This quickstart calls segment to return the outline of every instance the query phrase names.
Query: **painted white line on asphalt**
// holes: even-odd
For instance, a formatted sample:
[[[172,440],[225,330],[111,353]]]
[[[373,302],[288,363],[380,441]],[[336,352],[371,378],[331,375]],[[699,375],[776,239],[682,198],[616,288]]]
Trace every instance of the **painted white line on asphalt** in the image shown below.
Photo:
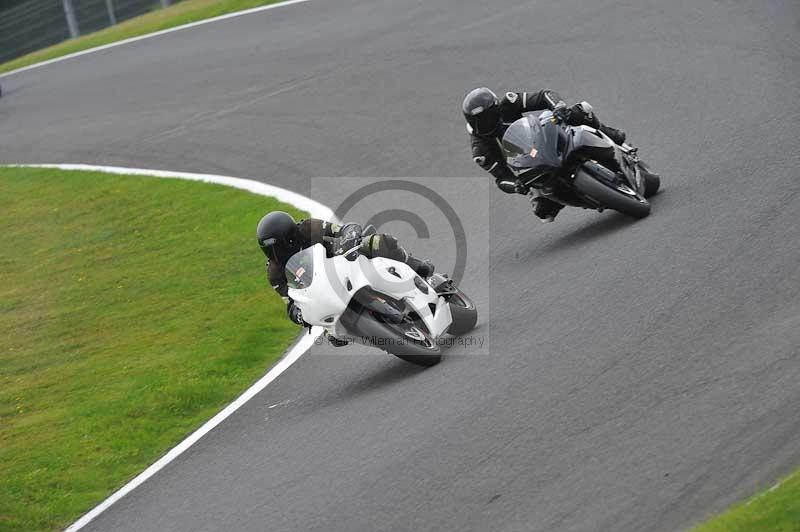
[[[321,331],[314,331],[310,334],[303,334],[302,338],[290,350],[269,372],[230,404],[166,454],[125,485],[79,519],[67,528],[65,532],[75,532],[82,528],[120,499],[143,483],[175,459],[251,399],[287,369],[309,349]]]
[[[175,459],[266,387],[287,369],[309,349],[322,332],[322,328],[314,327],[310,334],[303,334],[300,339],[269,372],[230,404],[154,463],[133,479],[67,528],[66,532],[78,531],[120,499],[143,483]],[[215,175],[78,164],[41,164],[39,165],[4,165],[16,167],[54,168],[64,170],[76,170],[99,171],[107,173],[181,179],[219,184],[249,191],[256,194],[270,196],[308,212],[314,217],[329,220],[335,220],[331,209],[311,199],[288,190],[247,179]]]
[[[231,13],[178,26],[122,40],[51,59],[0,74],[0,78],[59,62],[84,55],[142,40],[214,22],[218,21],[273,9],[280,7],[306,2],[310,0],[288,0],[281,2]]]
[[[5,166],[51,168],[67,170],[96,171],[115,174],[133,175],[190,180],[224,185],[239,189],[246,190],[259,195],[270,196],[308,212],[315,218],[334,220],[334,214],[331,209],[320,203],[300,194],[275,186],[253,180],[219,175],[168,171],[147,169],[81,164],[21,164]]]

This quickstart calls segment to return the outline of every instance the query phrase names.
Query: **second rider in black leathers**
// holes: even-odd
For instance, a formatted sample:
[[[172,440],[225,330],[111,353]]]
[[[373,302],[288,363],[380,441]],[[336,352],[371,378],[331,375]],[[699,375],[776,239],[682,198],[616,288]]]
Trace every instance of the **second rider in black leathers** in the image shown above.
[[[571,125],[586,125],[600,129],[616,143],[621,144],[625,141],[626,135],[623,131],[602,124],[587,104],[581,103],[568,108],[562,99],[555,91],[544,89],[537,92],[507,92],[502,98],[498,98],[490,89],[484,87],[474,89],[466,95],[462,105],[462,111],[467,122],[467,128],[471,138],[472,155],[474,162],[493,176],[498,187],[506,193],[530,193],[518,184],[514,175],[506,164],[501,143],[502,137],[508,125],[521,118],[523,112],[536,111],[548,109],[553,110],[562,120]],[[531,191],[532,195],[531,201],[535,215],[545,222],[551,222],[564,206],[545,197],[535,195],[535,191]]]

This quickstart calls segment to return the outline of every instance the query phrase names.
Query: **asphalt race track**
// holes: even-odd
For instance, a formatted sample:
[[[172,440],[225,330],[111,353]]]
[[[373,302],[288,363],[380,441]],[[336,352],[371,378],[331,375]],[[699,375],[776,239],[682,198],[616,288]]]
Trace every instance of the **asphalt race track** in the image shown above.
[[[471,160],[459,107],[465,90],[484,83],[502,90],[551,87],[569,100],[590,100],[601,119],[623,129],[665,181],[649,218],[634,222],[612,212],[566,211],[551,226],[536,223],[524,198],[498,192],[490,181],[430,180],[464,220],[471,248],[463,287],[478,299],[484,354],[448,356],[435,368],[422,370],[378,352],[316,348],[185,454],[92,522],[85,530],[152,531],[581,530],[672,530],[686,528],[800,466],[800,229],[800,165],[795,128],[800,120],[800,8],[792,1],[620,1],[312,0],[306,3],[193,28],[6,77],[0,109],[0,162],[105,164],[253,177],[309,195],[333,207],[353,180],[311,179],[320,176],[484,176]],[[415,241],[408,225],[395,221],[385,226],[446,270],[453,262],[452,232],[432,203],[399,193],[391,201],[430,222],[432,239]],[[371,203],[355,207],[347,218],[362,219],[388,205]],[[254,241],[254,275],[263,275]]]

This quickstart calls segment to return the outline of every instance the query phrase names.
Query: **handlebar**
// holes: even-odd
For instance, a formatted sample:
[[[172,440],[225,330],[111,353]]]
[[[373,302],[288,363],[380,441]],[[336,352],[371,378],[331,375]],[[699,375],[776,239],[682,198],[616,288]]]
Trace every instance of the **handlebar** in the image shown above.
[[[333,244],[334,248],[333,254],[344,256],[350,260],[354,260],[358,254],[358,249],[360,248],[362,241],[361,237],[345,239],[341,237],[333,237],[323,236],[322,240],[327,243]],[[345,250],[343,246],[346,242],[349,246],[352,242],[351,248]]]
[[[553,115],[553,121],[556,123],[566,123],[567,121],[569,110],[565,102],[561,101],[554,107],[551,111]]]

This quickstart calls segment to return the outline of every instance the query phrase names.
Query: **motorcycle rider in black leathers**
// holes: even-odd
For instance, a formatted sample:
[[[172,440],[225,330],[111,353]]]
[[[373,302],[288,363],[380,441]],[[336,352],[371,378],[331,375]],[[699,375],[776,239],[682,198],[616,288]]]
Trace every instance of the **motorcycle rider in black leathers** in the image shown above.
[[[472,155],[474,162],[493,176],[498,187],[506,193],[530,194],[534,214],[544,222],[552,222],[564,205],[538,195],[534,189],[527,190],[517,182],[516,178],[506,164],[501,143],[502,136],[509,125],[522,117],[522,113],[531,111],[552,110],[557,117],[570,125],[587,125],[599,129],[619,145],[625,142],[626,134],[622,131],[602,124],[586,101],[568,108],[564,101],[555,91],[544,89],[537,92],[507,92],[501,100],[489,88],[481,87],[473,90],[466,95],[462,105],[462,111],[467,122],[467,128],[471,138]]]
[[[357,224],[349,224],[341,225],[318,219],[301,220],[298,224],[287,212],[273,211],[263,217],[257,227],[258,244],[268,259],[266,267],[270,284],[284,300],[287,304],[287,312],[291,320],[300,325],[305,325],[300,310],[288,295],[288,286],[284,271],[287,260],[293,255],[301,250],[317,244],[323,244],[329,257],[341,254],[357,246],[359,252],[368,258],[385,257],[406,263],[419,275],[424,278],[430,277],[434,272],[434,266],[430,261],[417,259],[405,251],[394,237],[388,234],[372,234],[362,238],[362,228]],[[329,341],[336,346],[347,344],[330,336]]]

